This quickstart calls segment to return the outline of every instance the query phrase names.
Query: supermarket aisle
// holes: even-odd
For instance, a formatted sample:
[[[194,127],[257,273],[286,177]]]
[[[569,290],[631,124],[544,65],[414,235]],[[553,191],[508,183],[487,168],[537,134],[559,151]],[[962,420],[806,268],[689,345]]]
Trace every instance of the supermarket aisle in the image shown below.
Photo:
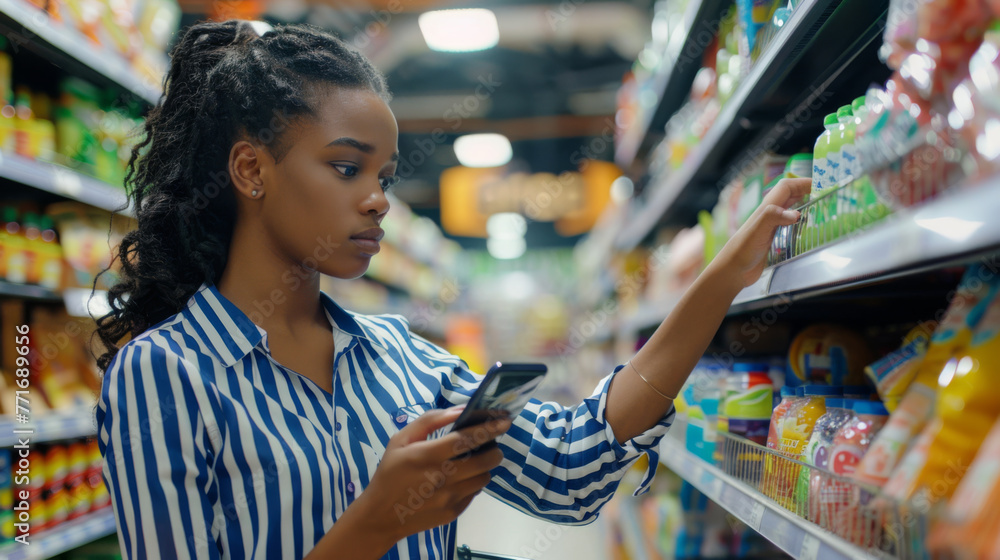
[[[488,495],[480,495],[458,519],[458,545],[467,544],[474,550],[502,554],[514,555],[532,560],[598,560],[607,557],[606,532],[602,517],[589,526],[579,527],[563,526],[545,522],[526,515]]]

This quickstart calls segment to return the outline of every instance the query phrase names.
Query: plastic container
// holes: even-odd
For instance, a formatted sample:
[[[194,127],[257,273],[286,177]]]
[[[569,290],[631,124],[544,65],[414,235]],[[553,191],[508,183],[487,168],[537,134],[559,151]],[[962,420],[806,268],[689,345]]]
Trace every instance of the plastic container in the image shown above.
[[[860,166],[855,147],[855,137],[856,127],[854,119],[852,106],[848,105],[840,108],[837,113],[838,123],[836,142],[838,148],[840,169],[839,170],[839,184],[843,187],[838,191],[836,212],[841,223],[839,233],[843,234],[853,230],[855,226],[855,218],[859,205],[853,186],[847,186],[860,176]]]
[[[813,156],[809,154],[795,154],[790,157],[786,165],[785,172],[786,176],[792,178],[811,178],[813,173]]]
[[[17,220],[17,210],[12,207],[6,207],[3,212],[4,229],[6,234],[3,240],[3,253],[5,260],[5,280],[14,283],[27,283],[27,267],[26,240],[21,225]]]
[[[720,413],[726,417],[728,432],[743,437],[761,445],[766,445],[772,410],[772,387],[767,364],[761,363],[736,363],[726,382],[726,396],[724,410]]]
[[[814,146],[812,173],[811,197],[815,198],[819,196],[825,188],[827,188],[833,184],[829,172],[828,156],[830,148],[830,143],[834,128],[839,124],[835,113],[825,116],[824,123],[824,132],[818,137]]]
[[[800,394],[796,395],[796,388],[785,386],[780,391],[780,401],[775,407],[772,414],[766,447],[774,452],[779,450],[784,423],[788,415],[797,405],[805,401],[804,397]],[[777,493],[775,489],[777,482],[777,474],[779,467],[778,461],[769,454],[765,459],[764,469],[761,480],[761,490],[764,494],[776,499]]]
[[[787,414],[781,433],[778,450],[784,456],[798,460],[810,439],[817,421],[826,411],[825,398],[839,395],[839,388],[826,386],[812,385],[802,387],[803,397],[801,404],[793,406]],[[782,463],[778,468],[771,487],[774,499],[787,507],[791,506],[795,489],[800,473],[800,467],[790,463]]]
[[[828,469],[835,474],[845,477],[853,475],[857,467],[869,448],[874,438],[885,425],[888,419],[888,411],[881,403],[870,401],[856,401],[851,401],[853,414],[850,420],[840,428],[835,436],[828,461]],[[858,543],[862,535],[871,535],[872,531],[862,531],[858,508],[860,501],[853,487],[846,483],[830,478],[827,482],[827,488],[823,488],[819,515],[823,524],[829,523],[830,529],[854,542]]]

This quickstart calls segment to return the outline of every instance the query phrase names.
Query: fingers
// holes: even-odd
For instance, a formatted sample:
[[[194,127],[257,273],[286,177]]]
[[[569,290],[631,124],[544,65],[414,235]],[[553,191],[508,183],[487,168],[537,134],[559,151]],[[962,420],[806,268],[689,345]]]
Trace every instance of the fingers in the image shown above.
[[[456,481],[460,481],[480,476],[484,473],[488,473],[501,464],[504,457],[502,451],[498,448],[493,448],[454,461],[456,466],[452,479]]]
[[[809,195],[811,188],[811,179],[805,178],[787,178],[779,181],[771,190],[767,195],[762,202],[762,207],[772,203],[786,209],[802,200]]]
[[[512,426],[512,419],[505,418],[492,420],[451,433],[433,442],[442,459],[449,459],[467,452],[483,444],[500,437]]]
[[[426,412],[398,432],[390,441],[390,446],[404,446],[416,441],[426,440],[431,433],[452,423],[458,418],[464,407],[452,407],[447,409],[437,409]]]

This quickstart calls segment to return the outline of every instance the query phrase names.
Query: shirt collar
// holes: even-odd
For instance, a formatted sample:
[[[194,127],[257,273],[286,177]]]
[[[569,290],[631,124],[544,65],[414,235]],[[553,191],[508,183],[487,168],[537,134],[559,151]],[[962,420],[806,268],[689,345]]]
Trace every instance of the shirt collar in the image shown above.
[[[214,284],[203,283],[187,303],[188,311],[211,351],[228,367],[238,363],[260,344],[267,352],[266,331],[252,322],[248,316],[233,303],[222,295]],[[320,292],[321,300],[333,327],[355,338],[363,338],[376,345],[382,345],[370,328],[364,325],[356,319],[354,314],[343,309],[326,293]]]

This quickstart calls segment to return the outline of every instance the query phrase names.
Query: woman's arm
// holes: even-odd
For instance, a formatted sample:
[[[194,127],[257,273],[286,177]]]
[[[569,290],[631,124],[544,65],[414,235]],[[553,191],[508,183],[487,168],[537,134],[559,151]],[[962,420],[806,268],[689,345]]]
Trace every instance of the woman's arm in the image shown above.
[[[798,218],[798,211],[786,210],[809,192],[809,179],[786,179],[779,182],[767,195],[760,206],[684,294],[679,303],[625,368],[616,375],[608,392],[606,416],[619,442],[624,442],[644,432],[657,423],[674,404],[650,388],[636,372],[640,372],[656,390],[670,396],[676,396],[713,338],[735,297],[742,288],[756,281],[763,270],[766,255],[778,226],[793,224]]]

